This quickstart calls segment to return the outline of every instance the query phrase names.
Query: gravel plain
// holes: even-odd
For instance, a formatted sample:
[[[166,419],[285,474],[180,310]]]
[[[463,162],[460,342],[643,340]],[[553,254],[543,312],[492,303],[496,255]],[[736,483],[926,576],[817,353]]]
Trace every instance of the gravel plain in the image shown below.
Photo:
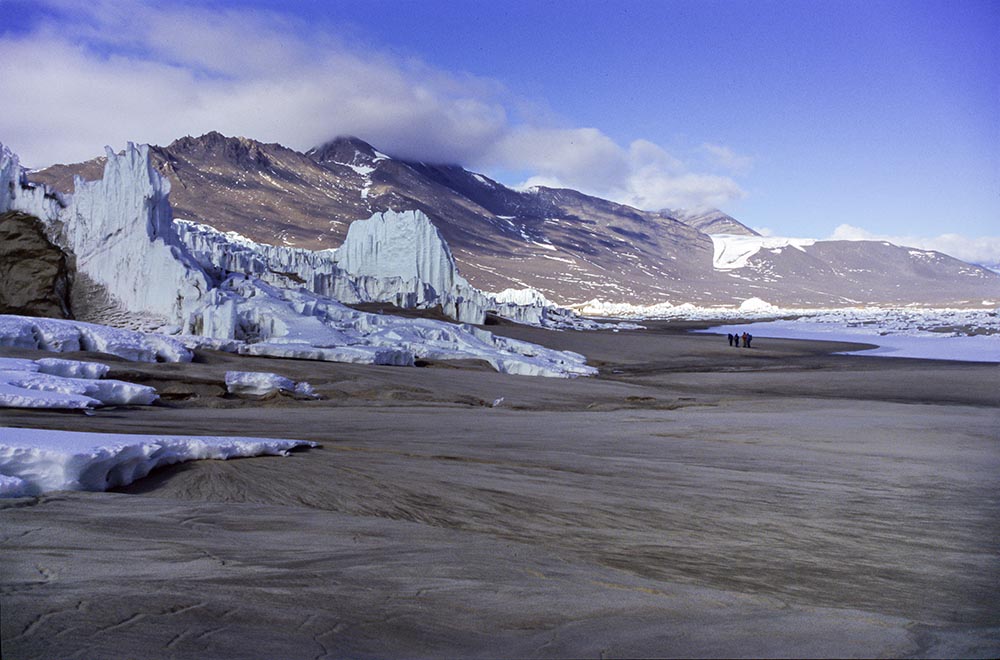
[[[598,378],[567,380],[502,376],[477,363],[404,369],[202,354],[196,363],[140,365],[114,360],[111,376],[156,385],[163,403],[149,408],[108,408],[91,414],[0,410],[4,425],[98,431],[252,435],[317,440],[323,447],[283,457],[194,462],[166,468],[114,493],[52,493],[39,498],[0,500],[0,626],[4,658],[626,657],[940,657],[1000,656],[1000,368],[996,365],[830,355],[844,345],[785,340],[757,340],[753,349],[729,349],[724,337],[684,334],[679,324],[655,324],[647,331],[557,333],[508,325],[490,329],[584,354],[602,370]],[[224,371],[236,369],[271,371],[314,384],[323,401],[224,396]]]

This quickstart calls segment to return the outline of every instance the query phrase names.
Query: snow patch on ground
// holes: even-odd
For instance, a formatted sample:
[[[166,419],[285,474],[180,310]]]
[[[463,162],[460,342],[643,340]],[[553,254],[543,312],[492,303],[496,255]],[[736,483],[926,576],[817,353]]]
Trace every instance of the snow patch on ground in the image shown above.
[[[286,377],[274,373],[266,372],[229,371],[224,375],[228,394],[256,396],[265,396],[275,393],[284,392],[304,396],[315,397],[316,393],[310,384],[304,381],[296,382]]]
[[[185,461],[204,459],[223,459],[264,455],[285,455],[291,449],[301,446],[316,447],[317,443],[297,440],[239,437],[106,434],[0,427],[0,497],[28,497],[55,490],[103,491],[114,487],[126,485],[145,476],[155,468]]]
[[[33,349],[58,352],[94,351],[118,356],[128,360],[146,362],[190,362],[193,354],[181,341],[165,336],[76,321],[12,315],[0,315],[0,346]]]
[[[154,388],[112,379],[101,380],[110,368],[105,364],[53,359],[44,359],[36,361],[12,358],[0,358],[0,407],[84,409],[104,405],[149,405],[158,398]]]

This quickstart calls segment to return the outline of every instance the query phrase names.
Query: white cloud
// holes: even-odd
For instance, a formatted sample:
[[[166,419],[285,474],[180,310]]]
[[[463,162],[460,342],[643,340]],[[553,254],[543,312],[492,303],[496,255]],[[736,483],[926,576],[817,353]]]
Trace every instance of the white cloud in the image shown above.
[[[901,246],[911,247],[924,250],[935,250],[967,262],[995,266],[1000,264],[1000,236],[974,238],[952,233],[948,233],[933,237],[895,236],[879,234],[848,224],[840,224],[827,240],[870,240],[885,241]]]
[[[4,89],[0,136],[30,167],[83,160],[102,154],[105,143],[119,147],[128,141],[164,144],[184,135],[199,135],[212,130],[281,143],[302,151],[340,134],[355,135],[390,153],[409,158],[531,173],[530,182],[574,188],[645,208],[717,206],[745,195],[736,182],[726,176],[694,172],[653,142],[639,139],[624,147],[596,128],[557,127],[536,118],[519,123],[510,118],[532,101],[513,98],[498,81],[439,70],[418,61],[391,56],[340,40],[325,26],[307,25],[285,14],[102,0],[83,5],[67,0],[48,0],[45,4],[57,18],[40,18],[29,34],[0,36],[0,76]],[[709,145],[721,168],[731,170],[744,159],[721,145]]]
[[[716,166],[732,172],[736,174],[747,174],[753,165],[753,158],[749,156],[738,154],[727,146],[709,143],[705,143],[701,145],[701,152],[707,156],[710,162]]]
[[[655,144],[646,140],[634,140],[626,150],[596,129],[549,129],[532,127],[516,129],[499,142],[492,155],[494,161],[502,167],[525,167],[537,173],[521,185],[528,186],[568,187],[644,209],[717,207],[746,195],[736,182],[726,177],[688,172],[683,163]]]

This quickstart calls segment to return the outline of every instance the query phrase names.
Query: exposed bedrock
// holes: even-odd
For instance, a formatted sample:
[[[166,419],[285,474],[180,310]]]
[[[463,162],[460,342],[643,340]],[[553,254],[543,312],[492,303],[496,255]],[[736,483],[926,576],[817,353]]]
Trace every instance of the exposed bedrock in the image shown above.
[[[71,275],[70,257],[47,239],[41,223],[37,218],[20,212],[0,213],[0,314],[15,314],[61,318],[73,318],[70,303]]]

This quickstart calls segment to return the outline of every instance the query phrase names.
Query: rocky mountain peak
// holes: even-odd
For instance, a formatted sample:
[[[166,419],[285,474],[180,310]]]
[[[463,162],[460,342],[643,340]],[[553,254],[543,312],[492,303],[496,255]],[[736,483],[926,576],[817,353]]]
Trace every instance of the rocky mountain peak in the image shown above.
[[[707,234],[730,234],[750,236],[759,236],[760,234],[741,223],[731,216],[716,208],[702,208],[700,209],[664,209],[660,211],[661,214],[678,220]]]
[[[187,136],[174,141],[165,150],[175,155],[194,156],[206,161],[219,160],[237,164],[243,169],[267,168],[272,164],[267,152],[267,145],[245,137],[228,137],[214,130],[199,137]]]
[[[306,155],[320,163],[333,163],[357,166],[368,166],[384,156],[375,150],[371,145],[360,139],[352,136],[338,136],[332,140],[307,151]]]

